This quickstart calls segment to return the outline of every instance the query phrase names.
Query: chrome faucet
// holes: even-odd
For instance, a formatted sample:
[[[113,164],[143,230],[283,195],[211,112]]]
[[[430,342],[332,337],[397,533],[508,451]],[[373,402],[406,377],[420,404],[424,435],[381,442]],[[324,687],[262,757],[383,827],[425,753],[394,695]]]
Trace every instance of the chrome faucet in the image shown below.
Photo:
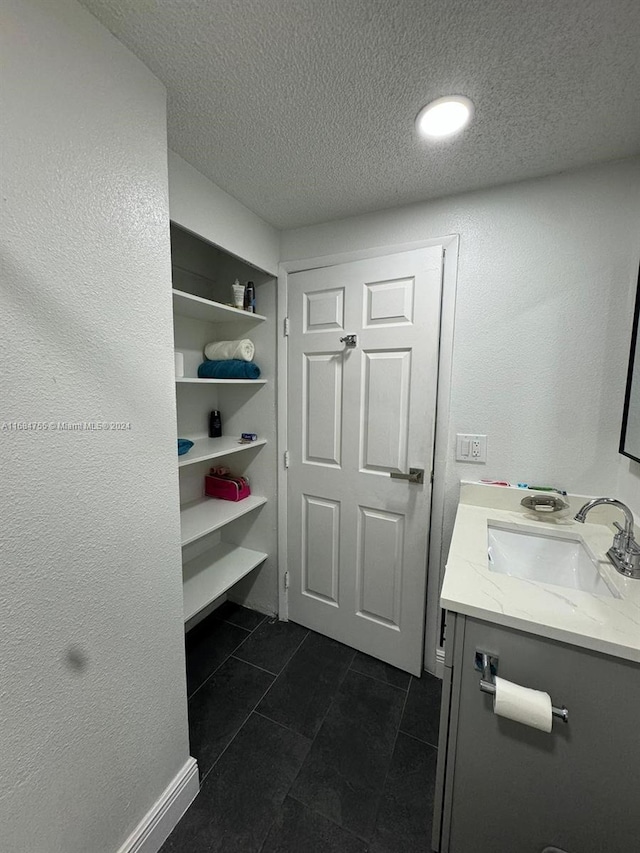
[[[581,523],[585,523],[587,514],[595,507],[601,505],[610,505],[619,508],[625,514],[625,524],[624,528],[616,521],[614,525],[618,531],[614,538],[613,543],[607,554],[616,569],[622,574],[628,577],[640,579],[640,544],[636,541],[634,533],[634,517],[630,509],[623,503],[617,499],[603,497],[594,499],[586,503],[575,516],[575,520]]]

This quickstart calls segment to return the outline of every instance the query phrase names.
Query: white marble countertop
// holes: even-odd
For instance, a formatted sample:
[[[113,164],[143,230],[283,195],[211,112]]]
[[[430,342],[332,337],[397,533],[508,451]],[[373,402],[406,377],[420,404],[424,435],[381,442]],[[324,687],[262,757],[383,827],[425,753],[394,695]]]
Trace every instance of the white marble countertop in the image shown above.
[[[618,510],[596,508],[589,514],[587,523],[581,524],[572,520],[575,513],[588,498],[569,495],[570,509],[558,517],[534,515],[520,505],[520,500],[530,492],[521,489],[463,483],[459,505],[441,593],[441,605],[446,609],[509,627],[634,661],[640,661],[640,580],[627,578],[617,572],[605,555],[613,540],[612,520],[622,520]],[[548,530],[581,538],[598,561],[598,568],[607,585],[614,588],[621,597],[603,597],[580,590],[518,578],[490,570],[488,559],[488,526],[490,522],[505,523],[525,531]]]

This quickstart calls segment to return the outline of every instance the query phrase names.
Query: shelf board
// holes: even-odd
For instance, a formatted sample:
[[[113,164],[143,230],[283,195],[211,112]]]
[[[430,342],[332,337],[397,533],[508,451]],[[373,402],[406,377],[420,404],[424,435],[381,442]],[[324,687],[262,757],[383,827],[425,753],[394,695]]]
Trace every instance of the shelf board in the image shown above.
[[[201,610],[231,588],[236,583],[265,560],[268,554],[226,543],[222,543],[183,565],[183,587],[184,619],[185,623]]]
[[[267,320],[265,316],[249,312],[196,296],[176,289],[172,289],[173,299],[173,309],[176,314],[199,320],[216,323],[241,321],[245,323],[255,324]]]
[[[178,457],[179,460],[178,465],[181,467],[203,461],[265,445],[267,443],[266,439],[261,439],[245,444],[239,444],[239,436],[223,436],[216,438],[202,438],[194,440],[194,446],[185,454]]]
[[[250,495],[249,497],[237,502],[226,501],[213,498],[203,498],[185,505],[180,509],[182,546],[187,545],[256,509],[267,502],[267,498],[254,495]]]
[[[203,384],[238,385],[262,385],[266,384],[266,380],[261,379],[253,380],[221,379],[217,379],[185,377],[175,379],[176,383]]]

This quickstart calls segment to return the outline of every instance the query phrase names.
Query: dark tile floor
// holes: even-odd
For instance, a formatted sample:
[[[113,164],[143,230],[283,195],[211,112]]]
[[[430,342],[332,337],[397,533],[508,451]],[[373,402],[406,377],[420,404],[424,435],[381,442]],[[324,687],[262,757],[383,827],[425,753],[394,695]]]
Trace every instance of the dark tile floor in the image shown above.
[[[199,762],[201,792],[163,847],[161,853],[411,853],[430,851],[441,682],[426,673],[419,680],[328,638],[291,623],[279,622],[228,602],[189,633],[186,640],[191,753]]]

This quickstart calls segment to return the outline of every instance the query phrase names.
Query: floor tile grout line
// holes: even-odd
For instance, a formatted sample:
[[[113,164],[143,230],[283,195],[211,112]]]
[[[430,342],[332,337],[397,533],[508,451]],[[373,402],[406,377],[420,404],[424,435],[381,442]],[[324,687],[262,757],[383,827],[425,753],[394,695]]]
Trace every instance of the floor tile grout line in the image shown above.
[[[239,627],[243,628],[252,632],[262,625],[264,621],[270,617],[266,614],[259,613],[259,611],[255,611],[250,608],[244,608],[263,617],[258,624],[252,629],[248,629],[243,625],[239,625],[229,619],[221,619],[228,624],[234,625],[235,627]],[[237,605],[240,607],[245,607],[242,605]]]
[[[268,670],[256,664],[238,657],[232,653],[230,657],[239,662],[243,663],[261,671],[272,676],[274,680],[277,678],[278,674],[270,670]]]
[[[408,694],[409,687],[405,688],[399,686],[367,673],[362,672],[352,667],[348,670],[369,678],[387,686],[392,687]]]
[[[256,853],[262,853],[273,828],[276,822],[278,815],[278,811],[276,811],[270,823],[266,834],[260,846],[259,850],[256,851]],[[282,808],[282,806],[279,807]]]
[[[273,719],[263,712],[257,711],[256,709],[255,713],[264,718],[281,726],[294,734],[304,736],[313,743],[318,734],[334,700],[336,695],[351,668],[347,667],[337,686],[334,696],[332,697],[315,734],[311,737],[304,735],[287,725],[278,721]],[[278,679],[284,672],[287,666],[285,666],[271,684],[269,690],[274,687]],[[303,640],[289,662],[291,661],[297,652],[301,648]],[[308,633],[312,633],[310,629]]]
[[[306,809],[330,822],[334,826],[356,839],[364,843],[368,850],[370,842],[363,836],[346,827],[343,826],[327,815],[319,811],[315,808],[299,799],[294,795],[288,793],[286,796],[290,798],[302,806]]]
[[[438,750],[438,745],[434,744],[406,731],[399,727],[398,734],[400,733],[434,749]]]
[[[292,654],[280,670],[280,672],[275,674],[275,677],[269,688],[268,693],[278,680],[289,664],[293,659],[298,652],[309,635],[310,631],[306,628],[306,633]]]
[[[226,624],[241,628],[250,632],[251,633],[263,624],[263,623],[267,617],[266,616],[253,628],[249,629],[244,625],[240,625],[228,619],[221,620]]]
[[[293,652],[289,657],[277,675],[277,678],[281,674],[291,661],[300,649],[303,644],[307,639],[310,634],[310,629],[299,626],[303,628],[306,632],[304,636],[298,645]],[[298,623],[291,623],[294,624]]]
[[[338,685],[336,692],[336,694],[341,687],[348,674],[352,669],[353,662],[358,654],[358,650],[353,650],[353,654],[349,666],[345,670],[344,674]]]
[[[250,664],[257,668],[269,673],[269,674],[274,676],[274,680],[270,686],[269,690],[273,687],[288,665],[299,650],[309,635],[309,629],[306,629],[307,632],[293,652],[282,667],[279,672],[275,673],[271,671],[262,668],[255,664]],[[243,662],[250,663],[240,658],[235,658]]]
[[[271,723],[275,724],[284,729],[288,732],[297,736],[298,737],[302,737],[309,741],[312,745],[314,738],[308,736],[301,733],[281,722],[273,719],[266,714],[255,709],[252,713],[257,715]]]
[[[231,654],[235,654],[238,650],[240,648],[247,642],[256,630],[264,625],[267,618],[266,616],[255,628],[250,631],[248,636],[242,640],[242,642],[235,648]],[[232,623],[227,623],[230,624]],[[249,629],[244,629],[247,630]]]
[[[383,797],[391,769],[400,731],[401,726],[409,696],[409,690],[407,690],[405,696],[400,715],[399,722],[390,756],[390,760],[385,777],[380,789],[380,796],[373,821],[371,838],[375,837],[378,819],[383,800]]]
[[[202,787],[206,779],[229,748],[255,711],[257,707],[264,698],[271,687],[273,682],[267,688],[252,708],[235,733],[231,738],[229,742],[217,757],[205,775],[200,780],[200,791]]]
[[[243,639],[224,659],[198,687],[190,694],[187,697],[188,703],[191,699],[218,671],[235,653],[249,638],[260,625],[251,630],[235,625],[232,626],[248,632],[248,636]],[[223,622],[226,620],[218,620]],[[229,625],[233,623],[225,623]]]
[[[369,853],[369,843],[363,837],[358,835],[351,830],[336,823],[333,819],[319,811],[313,807],[303,802],[289,792],[287,792],[280,807],[281,809],[288,797],[305,809],[326,820],[338,829],[355,839],[362,842],[366,848],[364,853]],[[270,825],[267,833],[258,853],[262,853],[263,850],[277,817],[276,814]]]
[[[189,702],[217,673],[224,664],[233,656],[234,652],[230,652],[221,662],[210,674],[187,698]],[[238,647],[233,651],[237,650]]]
[[[226,752],[237,736],[248,721],[251,716],[265,697],[277,679],[276,675],[250,711],[228,743],[218,756],[205,775],[200,781],[200,789],[208,776],[217,764],[220,759]],[[297,653],[300,647],[308,635],[309,629],[297,647],[293,654]],[[257,669],[262,669],[239,658],[234,658],[241,662],[253,666]],[[274,674],[265,670],[261,670],[273,676]],[[286,667],[285,663],[282,669]]]
[[[279,808],[281,808],[290,793],[291,788],[301,769],[313,745],[316,735],[312,738],[307,737],[287,726],[265,715],[257,710],[258,707],[271,689],[276,683],[289,664],[293,659],[312,632],[310,629],[306,629],[306,633],[298,646],[287,662],[282,668],[280,672],[273,681],[263,696],[254,708],[252,712],[264,719],[283,728],[286,731],[304,738],[309,741],[309,748],[300,766],[298,773],[291,782],[283,798]],[[259,853],[263,850],[276,818],[274,817],[269,826],[268,830],[260,847]],[[345,675],[348,670],[347,668]],[[320,728],[319,726],[318,733]]]
[[[305,635],[299,644],[290,656],[283,665],[279,673],[271,673],[277,678],[292,658],[294,654],[296,654],[298,650],[308,635],[309,633],[309,629],[304,629],[304,626],[298,626],[303,628],[306,632]],[[245,638],[241,644],[231,653],[235,656],[239,649],[247,642],[249,638]],[[276,622],[280,621],[277,616],[273,620],[272,624]],[[263,625],[265,620],[262,621],[261,625]],[[242,658],[238,658],[239,660],[243,660]],[[291,623],[294,624],[298,623]]]
[[[335,692],[325,712],[314,736],[311,740],[311,750],[316,739],[320,733],[329,713],[335,702],[338,694],[347,676],[350,671],[350,667],[357,653],[357,650],[353,650],[353,655],[349,666],[345,668],[345,672],[337,687]],[[305,762],[302,762],[298,772],[292,781],[289,787],[286,795],[290,795],[290,792],[293,786],[301,772]]]
[[[336,700],[338,694],[350,670],[351,664],[357,653],[357,650],[354,650],[352,659],[349,667],[345,668],[345,671],[327,708],[318,727],[317,731],[312,741],[314,741],[320,732],[328,715]]]

